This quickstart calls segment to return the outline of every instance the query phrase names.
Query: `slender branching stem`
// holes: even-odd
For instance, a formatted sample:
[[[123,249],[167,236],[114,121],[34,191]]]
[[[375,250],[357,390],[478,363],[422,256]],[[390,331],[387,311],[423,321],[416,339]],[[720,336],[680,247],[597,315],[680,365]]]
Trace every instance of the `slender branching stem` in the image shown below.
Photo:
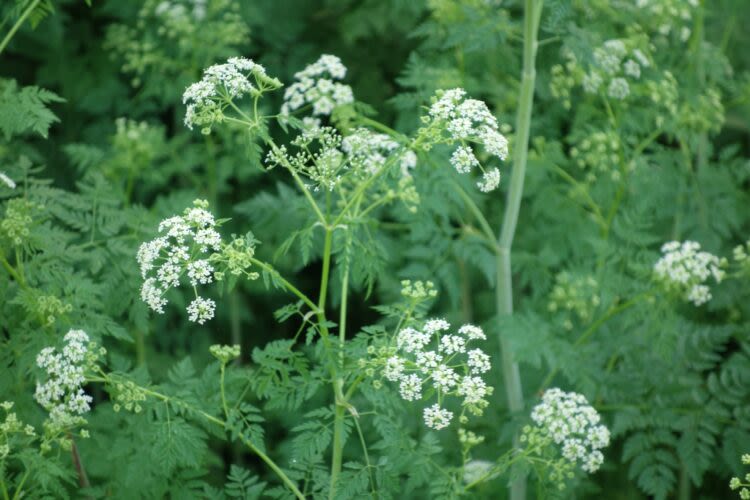
[[[33,0],[25,10],[0,43],[0,53],[2,53],[19,28],[22,26],[26,19],[33,11],[37,6],[41,0]]]

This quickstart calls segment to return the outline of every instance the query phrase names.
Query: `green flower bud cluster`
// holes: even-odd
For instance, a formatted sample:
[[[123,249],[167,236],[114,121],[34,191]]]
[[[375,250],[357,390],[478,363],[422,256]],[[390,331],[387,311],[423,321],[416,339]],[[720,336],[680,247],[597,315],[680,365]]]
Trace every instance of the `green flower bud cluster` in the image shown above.
[[[142,388],[131,381],[122,381],[110,386],[110,392],[114,399],[113,410],[118,413],[122,408],[135,413],[139,413],[143,410],[141,403],[147,400],[146,395]]]
[[[243,237],[238,237],[233,235],[230,243],[222,245],[221,251],[212,255],[209,260],[218,264],[216,267],[221,270],[215,272],[214,276],[217,281],[221,281],[225,278],[227,273],[233,277],[244,276],[250,280],[254,280],[259,277],[259,273],[248,271],[252,265],[256,247],[259,242],[250,231]]]
[[[564,317],[564,328],[572,331],[574,324],[572,320],[576,319],[583,323],[591,321],[594,312],[601,302],[598,293],[598,283],[593,277],[572,275],[566,271],[557,274],[555,278],[555,284],[549,297],[548,308],[549,312],[560,312]]]
[[[598,174],[609,174],[612,180],[617,181],[621,178],[621,172],[619,168],[621,161],[622,147],[619,135],[612,130],[593,132],[577,142],[570,150],[570,156],[577,166],[586,172],[586,181],[592,183],[596,181]]]
[[[746,473],[744,477],[744,481],[737,477],[732,477],[729,483],[730,489],[735,490],[739,490],[739,497],[743,500],[750,500],[750,473]],[[750,465],[750,454],[742,454],[741,460],[744,465]]]
[[[401,283],[402,288],[401,291],[401,295],[413,300],[421,300],[429,298],[433,298],[437,296],[437,291],[432,281],[424,281],[418,280],[413,282],[410,280],[402,280]]]
[[[13,246],[22,246],[28,242],[33,219],[32,212],[35,207],[33,203],[23,198],[17,198],[7,201],[5,216],[0,223],[0,236],[7,238]]]
[[[217,344],[210,346],[209,351],[218,361],[224,365],[235,359],[239,357],[241,353],[241,349],[240,345],[222,345]]]
[[[37,312],[40,317],[46,320],[46,326],[52,325],[58,317],[60,317],[72,311],[72,305],[68,303],[63,303],[61,300],[54,296],[48,295],[42,295],[37,298]]]

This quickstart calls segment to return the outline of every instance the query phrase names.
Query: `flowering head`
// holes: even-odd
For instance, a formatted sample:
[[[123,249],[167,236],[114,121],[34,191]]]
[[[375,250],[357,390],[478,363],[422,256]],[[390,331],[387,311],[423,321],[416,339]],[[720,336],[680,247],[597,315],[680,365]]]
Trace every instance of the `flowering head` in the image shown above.
[[[663,244],[661,249],[663,256],[654,264],[654,274],[657,280],[667,291],[675,294],[682,299],[699,306],[709,301],[712,296],[707,281],[712,277],[717,284],[721,282],[725,275],[723,268],[727,263],[725,259],[721,259],[707,252],[700,251],[700,244],[693,241],[678,242],[674,241]]]
[[[482,329],[473,325],[464,325],[455,333],[449,333],[451,325],[443,319],[431,319],[424,322],[419,330],[412,327],[405,327],[399,331],[369,364],[374,374],[377,370],[385,380],[398,384],[399,393],[404,400],[411,401],[423,400],[427,394],[434,394],[436,402],[423,410],[424,423],[429,427],[438,430],[448,426],[455,414],[442,405],[449,398],[462,399],[461,414],[462,419],[467,412],[473,415],[481,415],[488,404],[486,397],[492,394],[493,389],[483,380],[482,375],[491,369],[490,358],[484,351],[472,345],[475,341],[486,339]]]
[[[295,82],[286,89],[284,95],[284,102],[281,109],[281,115],[288,115],[292,112],[311,106],[313,116],[329,116],[337,106],[353,103],[354,99],[351,87],[339,82],[345,77],[347,69],[339,58],[333,55],[321,55],[318,60],[295,74]]]
[[[198,295],[198,287],[223,279],[228,273],[231,277],[244,276],[250,279],[257,279],[258,273],[247,271],[252,264],[256,241],[250,232],[243,238],[235,238],[226,245],[216,229],[220,224],[208,210],[208,203],[204,200],[195,200],[192,207],[186,208],[182,215],[169,217],[160,223],[158,229],[160,236],[151,241],[143,243],[138,250],[137,259],[144,282],[141,288],[141,299],[155,312],[162,314],[168,301],[164,295],[171,289],[187,284],[194,292],[195,297],[187,307],[188,320],[202,324],[214,317],[215,301]]]
[[[438,91],[426,116],[421,117],[425,126],[420,129],[418,142],[426,150],[437,144],[444,144],[455,147],[449,161],[458,173],[467,174],[477,167],[483,172],[482,179],[476,183],[480,191],[487,192],[495,190],[500,184],[500,172],[496,167],[484,168],[477,158],[472,145],[482,145],[487,153],[504,161],[508,154],[508,142],[505,136],[500,132],[498,123],[484,102],[474,99],[466,98],[466,92],[460,88]]]
[[[194,126],[199,126],[204,134],[208,134],[214,124],[224,122],[225,110],[231,106],[235,107],[234,102],[246,96],[257,98],[267,91],[278,89],[282,86],[280,81],[267,75],[264,67],[247,58],[233,57],[224,64],[213,65],[204,70],[203,78],[186,89],[183,95],[183,104],[187,105],[186,113],[184,121],[185,125],[192,130]]]
[[[37,366],[46,373],[46,382],[36,384],[35,400],[49,412],[48,428],[54,431],[73,427],[85,423],[82,415],[90,411],[91,396],[84,392],[85,373],[92,370],[100,357],[105,354],[104,348],[98,348],[96,342],[91,342],[88,335],[83,330],[70,330],[64,337],[64,347],[60,353],[53,347],[46,347],[38,354],[36,360]]]
[[[604,459],[601,449],[609,445],[610,433],[606,426],[600,424],[600,417],[597,411],[589,405],[585,397],[580,394],[564,392],[556,388],[546,390],[542,397],[542,402],[535,406],[530,416],[535,425],[525,427],[522,439],[531,453],[541,454],[552,449],[553,453],[561,457],[557,468],[563,471],[578,465],[586,473],[592,473],[599,469]]]

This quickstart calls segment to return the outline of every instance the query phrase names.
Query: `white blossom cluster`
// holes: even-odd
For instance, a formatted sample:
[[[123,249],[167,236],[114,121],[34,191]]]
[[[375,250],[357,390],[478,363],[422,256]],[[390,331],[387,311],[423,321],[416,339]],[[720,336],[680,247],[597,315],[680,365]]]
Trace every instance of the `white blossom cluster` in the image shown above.
[[[190,85],[183,94],[183,104],[187,105],[186,114],[184,120],[185,125],[192,130],[195,125],[201,127],[203,133],[209,133],[213,124],[222,122],[224,118],[224,109],[234,100],[247,95],[258,97],[264,90],[280,88],[281,84],[277,79],[268,77],[264,67],[247,58],[239,57],[232,57],[224,64],[213,65],[204,70],[203,78],[199,81]]]
[[[6,185],[7,187],[11,189],[15,189],[16,188],[16,184],[14,180],[12,179],[2,171],[0,171],[0,182]]]
[[[605,42],[594,50],[594,65],[583,77],[582,84],[584,91],[588,93],[598,93],[601,87],[606,86],[606,94],[611,98],[619,100],[626,99],[631,92],[629,80],[638,80],[641,76],[641,70],[650,66],[650,61],[644,52],[638,48],[629,49],[624,40],[612,39]]]
[[[719,284],[725,276],[723,269],[725,262],[714,255],[700,250],[700,244],[693,241],[682,242],[672,241],[664,244],[661,248],[663,255],[654,265],[654,272],[657,279],[666,285],[668,289],[678,292],[684,299],[698,306],[708,302],[712,298],[710,288],[706,283],[711,276]]]
[[[281,114],[286,115],[307,105],[311,105],[313,115],[319,115],[323,116],[330,115],[337,106],[348,104],[354,101],[351,86],[337,82],[345,77],[347,69],[336,55],[321,55],[318,60],[295,74],[295,82],[286,89],[284,95],[284,102],[281,108]]]
[[[539,430],[553,441],[560,448],[563,458],[574,464],[580,463],[583,470],[588,473],[592,473],[599,469],[604,459],[601,449],[609,445],[610,433],[607,427],[603,425],[599,425],[600,417],[597,411],[591,406],[583,395],[572,392],[568,393],[556,388],[545,391],[542,398],[542,402],[533,408],[531,417]]]
[[[58,428],[64,428],[82,422],[81,416],[89,411],[92,398],[84,392],[83,387],[85,380],[84,374],[86,369],[102,352],[97,352],[94,345],[84,331],[71,329],[64,337],[65,346],[60,353],[54,347],[47,347],[41,350],[36,359],[37,366],[46,371],[47,379],[44,383],[36,383],[35,400],[49,412],[52,425]]]
[[[190,0],[187,5],[171,1],[164,0],[157,5],[154,11],[155,15],[173,21],[178,20],[182,20],[190,15],[196,21],[201,21],[205,19],[206,15],[206,8],[207,0]]]
[[[437,396],[437,402],[423,410],[423,419],[428,427],[439,430],[449,425],[454,413],[441,405],[448,395],[462,398],[462,416],[467,411],[474,415],[481,415],[488,403],[485,398],[492,393],[492,388],[484,382],[482,375],[491,369],[490,358],[484,351],[470,345],[476,341],[487,339],[480,327],[468,324],[461,327],[457,333],[448,333],[451,327],[445,319],[431,319],[426,321],[420,330],[410,327],[401,329],[392,341],[389,348],[382,350],[380,359],[375,362],[385,379],[399,384],[399,393],[404,400],[411,401],[421,400],[425,392],[433,388]]]
[[[477,158],[471,144],[481,144],[490,155],[506,160],[508,153],[508,142],[505,136],[500,132],[497,120],[484,102],[474,99],[466,98],[466,91],[460,88],[439,91],[430,108],[427,116],[421,119],[428,126],[421,130],[422,135],[429,138],[427,143],[457,145],[450,158],[451,165],[461,174],[469,173],[477,166],[483,173],[483,178],[476,184],[481,191],[488,192],[495,190],[500,184],[500,171],[495,167],[485,169]]]
[[[416,154],[411,150],[403,148],[388,135],[377,133],[365,128],[358,128],[344,138],[340,147],[348,156],[352,167],[359,169],[368,174],[373,174],[379,170],[393,154],[398,154],[397,160],[403,176],[410,175],[409,171],[415,167],[417,162]]]
[[[677,33],[681,41],[685,42],[690,38],[691,32],[690,26],[694,11],[699,7],[699,0],[636,0],[635,4],[637,8],[644,10],[653,24],[654,22],[660,35],[667,36],[674,32]]]
[[[200,297],[197,293],[197,285],[213,283],[215,271],[209,257],[222,248],[221,235],[215,230],[216,222],[213,215],[207,209],[208,203],[202,200],[196,200],[193,207],[187,208],[182,216],[174,216],[164,220],[160,224],[158,230],[161,235],[154,240],[141,244],[137,254],[137,259],[144,282],[141,289],[141,298],[150,308],[160,314],[164,312],[164,307],[168,302],[164,295],[169,289],[179,287],[185,277],[195,291],[196,297],[187,307],[189,320],[201,324],[213,318],[215,307],[213,300]]]

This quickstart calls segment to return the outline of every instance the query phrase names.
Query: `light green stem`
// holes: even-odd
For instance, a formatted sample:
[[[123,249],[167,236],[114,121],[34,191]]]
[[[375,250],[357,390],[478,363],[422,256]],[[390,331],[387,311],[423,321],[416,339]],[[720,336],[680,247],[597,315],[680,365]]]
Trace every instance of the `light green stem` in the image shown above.
[[[513,306],[511,264],[511,250],[519,213],[528,154],[528,148],[535,81],[535,61],[537,49],[537,38],[543,0],[525,0],[524,25],[523,69],[516,123],[516,138],[514,146],[514,159],[502,228],[498,240],[496,299],[497,316],[508,316],[513,314]],[[517,415],[523,408],[524,402],[519,367],[515,359],[509,340],[500,333],[502,368],[508,406],[511,413]],[[510,500],[523,500],[526,495],[526,476],[520,475],[510,485]],[[518,447],[518,436],[515,437],[514,449]]]
[[[12,27],[0,43],[0,53],[2,53],[6,47],[9,42],[15,34],[18,29],[22,26],[26,19],[36,7],[41,0],[34,0],[26,9],[21,16]]]

